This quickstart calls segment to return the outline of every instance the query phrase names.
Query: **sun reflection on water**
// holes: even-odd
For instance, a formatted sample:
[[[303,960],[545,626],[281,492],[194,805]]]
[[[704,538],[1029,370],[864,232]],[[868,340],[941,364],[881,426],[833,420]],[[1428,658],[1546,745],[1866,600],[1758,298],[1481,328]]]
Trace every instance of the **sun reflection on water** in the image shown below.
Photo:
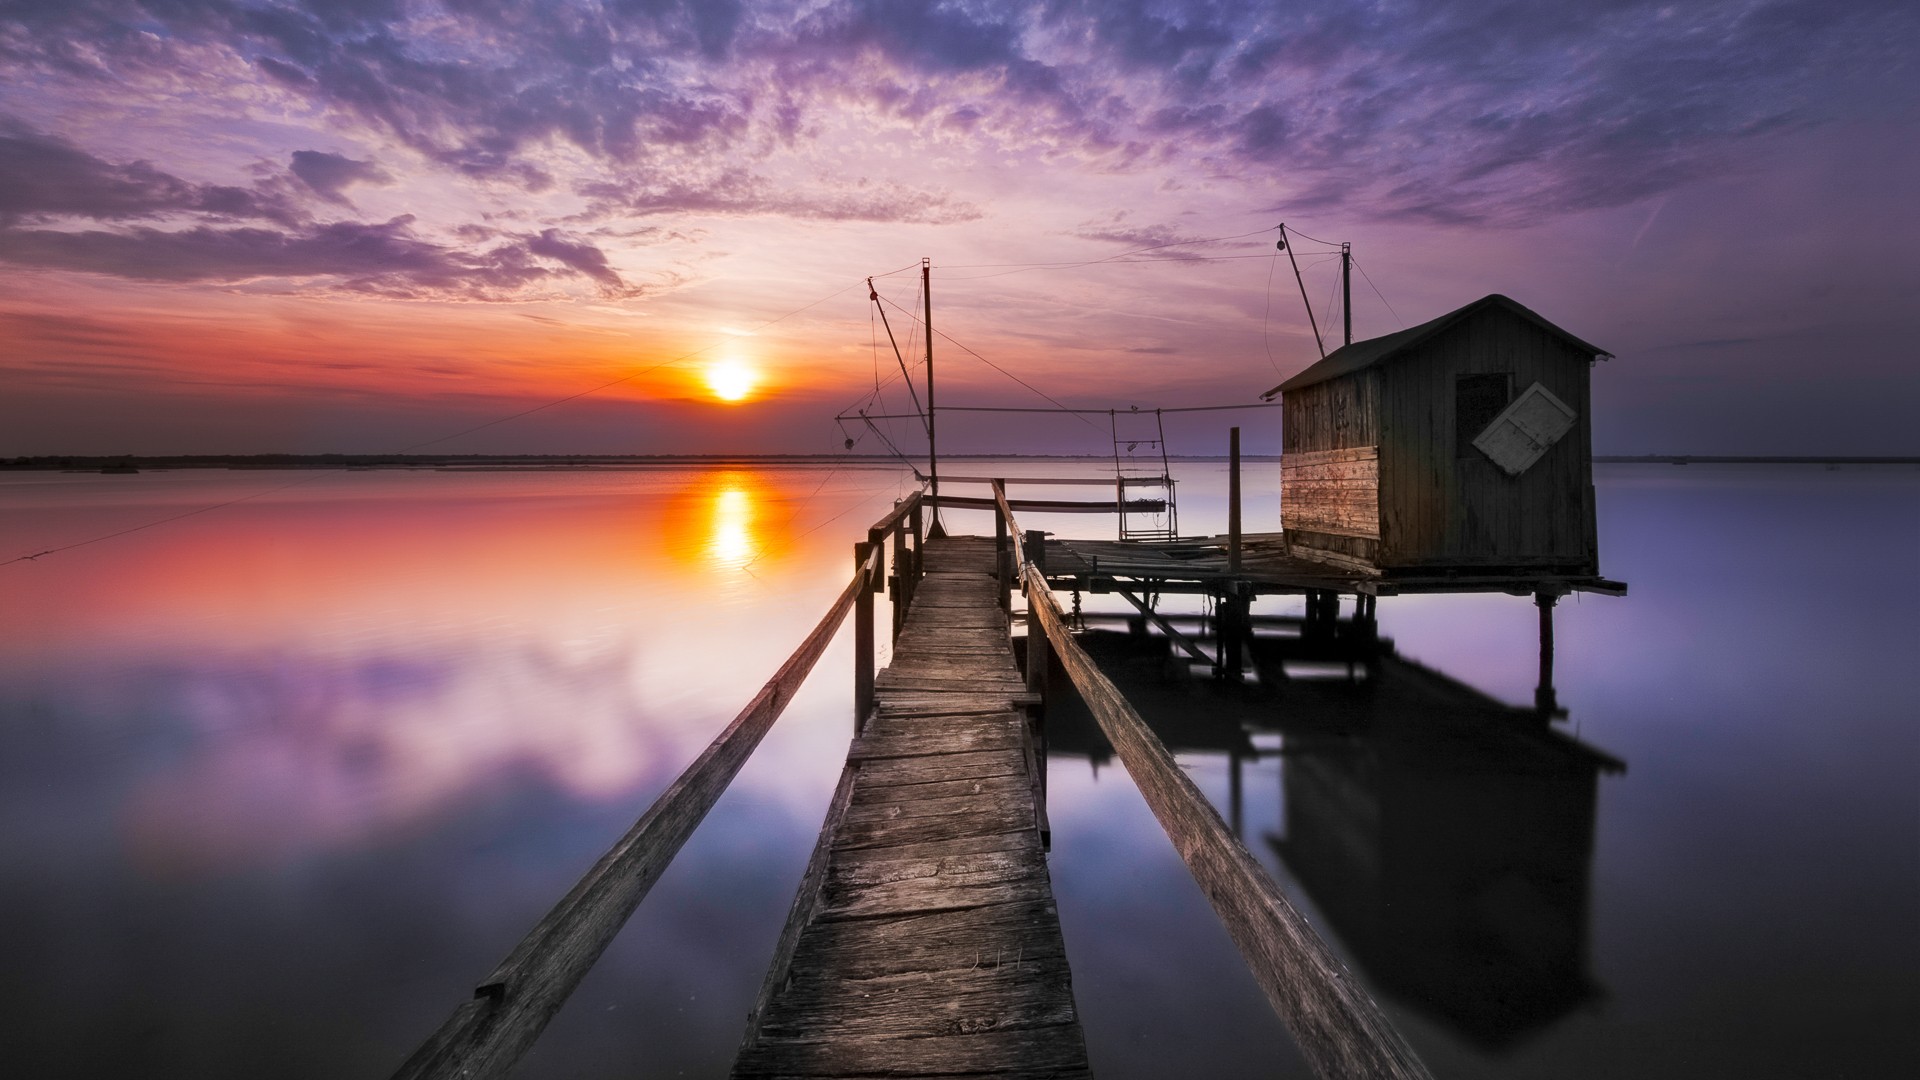
[[[719,564],[736,568],[755,555],[753,541],[754,503],[747,490],[739,486],[728,486],[716,492],[713,497],[711,530],[707,546],[711,560]]]

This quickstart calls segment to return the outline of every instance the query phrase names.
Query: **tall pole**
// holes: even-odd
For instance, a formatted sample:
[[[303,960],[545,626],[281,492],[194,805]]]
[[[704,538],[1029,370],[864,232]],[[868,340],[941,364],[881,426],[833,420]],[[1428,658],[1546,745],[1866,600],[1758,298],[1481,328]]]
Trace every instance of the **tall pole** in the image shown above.
[[[937,442],[935,431],[935,390],[933,358],[933,330],[931,318],[930,273],[930,258],[922,257],[923,324],[926,353],[927,411],[927,425],[929,441],[929,469],[930,491],[933,498],[933,519],[929,527],[930,534],[942,532],[938,514],[938,500]]]
[[[1292,249],[1287,241],[1285,224],[1281,222],[1279,229],[1281,237],[1277,247],[1287,252],[1303,301],[1321,358],[1325,358],[1324,344],[1320,334],[1310,301],[1304,287],[1304,282]]]
[[[1230,427],[1230,457],[1228,513],[1229,538],[1228,553],[1228,568],[1231,573],[1237,573],[1241,570],[1242,558],[1241,481],[1241,456],[1240,427]]]
[[[1344,343],[1350,345],[1353,340],[1351,309],[1351,242],[1343,242],[1341,246],[1342,270],[1342,299],[1344,322]]]

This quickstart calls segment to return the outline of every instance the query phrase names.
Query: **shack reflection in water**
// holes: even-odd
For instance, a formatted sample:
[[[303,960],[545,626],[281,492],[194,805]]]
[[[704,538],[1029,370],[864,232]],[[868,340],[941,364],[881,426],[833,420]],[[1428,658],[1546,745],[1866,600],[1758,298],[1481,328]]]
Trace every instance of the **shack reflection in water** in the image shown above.
[[[1240,791],[1244,764],[1273,754],[1257,747],[1278,734],[1283,826],[1265,835],[1266,845],[1313,902],[1326,926],[1376,991],[1411,1006],[1487,1050],[1511,1047],[1604,992],[1590,975],[1590,881],[1599,775],[1623,772],[1626,764],[1551,727],[1535,709],[1509,706],[1435,670],[1385,652],[1347,676],[1344,664],[1335,678],[1292,678],[1242,686],[1184,677],[1188,665],[1168,659],[1165,639],[1091,630],[1081,640],[1176,755],[1229,757],[1228,816],[1243,836]],[[1111,748],[1068,687],[1060,684],[1048,716],[1051,756],[1087,757],[1097,768],[1110,760]]]

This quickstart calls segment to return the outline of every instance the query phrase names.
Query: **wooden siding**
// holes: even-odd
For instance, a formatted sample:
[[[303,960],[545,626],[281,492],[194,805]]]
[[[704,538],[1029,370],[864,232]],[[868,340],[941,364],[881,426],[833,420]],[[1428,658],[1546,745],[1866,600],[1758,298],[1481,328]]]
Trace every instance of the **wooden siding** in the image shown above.
[[[1379,518],[1378,449],[1372,445],[1352,448],[1288,453],[1282,457],[1281,512],[1283,528],[1373,539],[1379,539]]]
[[[1287,393],[1282,400],[1282,454],[1308,453],[1375,445],[1379,442],[1377,420],[1378,409],[1376,372],[1370,370]]]
[[[1555,567],[1572,572],[1597,573],[1591,504],[1589,357],[1530,322],[1489,310],[1408,352],[1365,372],[1378,382],[1372,394],[1379,407],[1380,565],[1384,568],[1432,568]],[[1509,373],[1516,388],[1539,382],[1577,413],[1573,429],[1524,474],[1511,478],[1483,455],[1455,458],[1454,386],[1457,375]]]

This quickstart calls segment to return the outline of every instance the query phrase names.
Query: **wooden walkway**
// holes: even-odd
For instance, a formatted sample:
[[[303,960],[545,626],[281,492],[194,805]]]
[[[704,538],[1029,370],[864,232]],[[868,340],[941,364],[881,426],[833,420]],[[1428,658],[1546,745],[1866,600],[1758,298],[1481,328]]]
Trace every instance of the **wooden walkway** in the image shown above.
[[[1038,825],[1033,749],[1022,706],[1031,699],[1011,653],[990,538],[929,540],[921,579],[888,667],[876,680],[875,709],[849,753],[845,771],[732,1074],[738,1078],[819,1076],[1082,1077],[1090,1075]]]

